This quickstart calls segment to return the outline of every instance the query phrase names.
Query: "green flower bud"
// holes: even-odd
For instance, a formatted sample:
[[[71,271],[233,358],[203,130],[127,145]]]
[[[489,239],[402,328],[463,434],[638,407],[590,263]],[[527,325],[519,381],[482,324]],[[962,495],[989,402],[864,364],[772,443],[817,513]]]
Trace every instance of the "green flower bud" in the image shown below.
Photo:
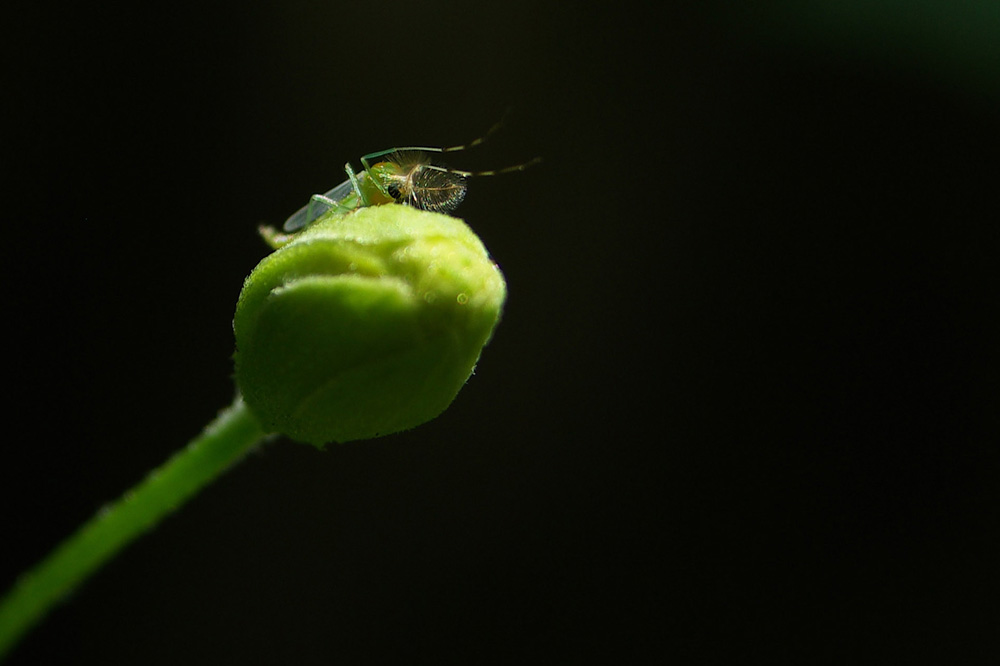
[[[362,208],[355,213],[319,220],[261,261],[246,280],[233,318],[236,338],[236,381],[247,404],[265,428],[314,445],[375,437],[412,428],[437,416],[451,403],[472,372],[500,317],[506,293],[504,278],[475,233],[460,219],[399,205]]]

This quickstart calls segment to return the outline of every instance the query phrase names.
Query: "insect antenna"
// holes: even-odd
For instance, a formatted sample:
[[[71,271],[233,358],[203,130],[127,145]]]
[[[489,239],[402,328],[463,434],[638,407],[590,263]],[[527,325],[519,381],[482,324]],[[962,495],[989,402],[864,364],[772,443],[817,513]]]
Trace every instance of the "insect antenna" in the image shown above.
[[[446,147],[415,146],[399,147],[368,154],[362,157],[361,160],[367,171],[369,163],[377,158],[394,153],[402,154],[405,153],[441,153],[456,152],[469,149],[480,145],[497,132],[503,127],[510,111],[509,107],[505,112],[500,121],[496,123],[483,135],[465,144]]]
[[[538,156],[526,162],[499,169],[478,171],[468,171],[450,168],[432,164],[424,165],[423,168],[454,174],[465,178],[483,176],[491,176],[504,174],[513,172],[522,171],[541,162],[542,158]]]
[[[455,169],[433,164],[422,164],[414,177],[413,185],[409,197],[412,205],[425,210],[448,213],[455,209],[465,198],[467,187],[465,182],[469,177],[498,175],[523,170],[541,161],[539,156],[530,161],[500,169],[475,172]]]
[[[501,120],[496,123],[483,135],[466,144],[440,148],[436,152],[454,152],[472,148],[482,144],[490,137],[502,128],[506,119],[507,113],[505,113]]]

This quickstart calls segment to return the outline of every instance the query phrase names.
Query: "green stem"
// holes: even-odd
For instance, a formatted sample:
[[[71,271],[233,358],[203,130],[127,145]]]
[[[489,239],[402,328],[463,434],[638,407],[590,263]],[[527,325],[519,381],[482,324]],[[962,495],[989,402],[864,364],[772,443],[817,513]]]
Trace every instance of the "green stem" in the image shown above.
[[[103,509],[60,545],[45,559],[18,579],[14,586],[0,602],[0,659],[13,647],[22,635],[45,616],[57,602],[131,541],[155,525],[237,461],[250,449],[264,439],[262,428],[238,397],[233,405],[222,412],[200,435],[112,505]]]

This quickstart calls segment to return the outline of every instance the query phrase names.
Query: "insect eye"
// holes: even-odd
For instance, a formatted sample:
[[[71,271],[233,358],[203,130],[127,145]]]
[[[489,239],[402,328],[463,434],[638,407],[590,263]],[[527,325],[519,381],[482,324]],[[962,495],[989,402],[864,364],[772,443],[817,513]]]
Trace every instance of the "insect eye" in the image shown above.
[[[400,191],[398,186],[394,184],[389,184],[386,188],[387,193],[394,199],[398,200],[400,197]]]

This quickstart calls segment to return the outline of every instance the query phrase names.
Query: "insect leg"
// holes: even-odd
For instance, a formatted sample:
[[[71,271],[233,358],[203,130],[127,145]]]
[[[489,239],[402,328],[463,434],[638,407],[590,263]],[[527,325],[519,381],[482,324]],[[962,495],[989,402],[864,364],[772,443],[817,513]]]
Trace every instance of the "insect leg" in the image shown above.
[[[323,195],[315,194],[311,196],[309,204],[307,206],[305,220],[307,224],[317,219],[331,208],[337,205],[334,201]]]
[[[327,213],[329,210],[334,209],[338,212],[350,212],[353,208],[339,201],[332,199],[325,195],[319,194],[315,194],[310,197],[310,202],[307,207],[306,220],[310,222],[315,220]]]
[[[366,207],[370,205],[370,202],[362,190],[358,179],[355,172],[349,162],[345,164],[345,171],[351,183],[352,187],[360,202],[362,207]],[[365,169],[367,172],[367,165],[365,165]]]

